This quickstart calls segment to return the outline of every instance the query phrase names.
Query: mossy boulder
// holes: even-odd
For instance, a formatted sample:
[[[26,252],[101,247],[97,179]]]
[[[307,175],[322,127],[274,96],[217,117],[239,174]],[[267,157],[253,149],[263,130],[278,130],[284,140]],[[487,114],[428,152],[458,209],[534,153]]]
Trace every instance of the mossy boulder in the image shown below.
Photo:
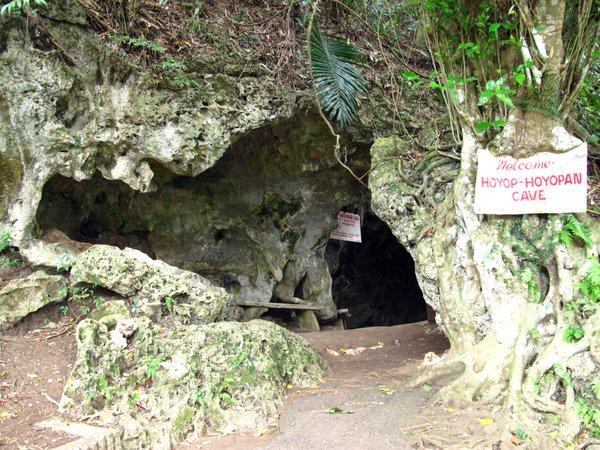
[[[128,248],[121,250],[115,247],[106,245],[95,245],[80,254],[72,270],[72,276],[75,281],[96,285],[110,290],[130,299],[133,310],[156,320],[167,314],[171,314],[179,322],[185,324],[204,324],[228,319],[234,316],[237,309],[232,299],[223,289],[215,287],[198,274],[180,269],[158,260],[153,260],[142,252]]]
[[[61,410],[73,414],[91,414],[99,411],[103,422],[122,427],[127,448],[144,448],[165,449],[187,437],[196,437],[204,433],[208,427],[215,431],[234,430],[257,431],[274,425],[287,388],[313,385],[326,368],[326,362],[304,339],[270,322],[255,320],[247,323],[225,322],[200,326],[192,325],[176,330],[164,328],[145,318],[137,318],[137,332],[129,338],[127,347],[121,351],[110,339],[107,327],[100,322],[88,319],[80,323],[77,330],[78,349],[77,362],[67,382],[61,402]]]
[[[97,320],[106,326],[109,331],[115,328],[119,320],[130,319],[130,312],[125,301],[121,300],[110,300],[97,307],[90,315],[90,319]]]
[[[61,301],[66,297],[67,291],[65,288],[67,284],[65,277],[58,275],[51,275],[41,271],[37,271],[28,277],[13,280],[6,285],[0,292],[0,330],[6,329],[16,324],[29,314],[36,311],[49,303]]]

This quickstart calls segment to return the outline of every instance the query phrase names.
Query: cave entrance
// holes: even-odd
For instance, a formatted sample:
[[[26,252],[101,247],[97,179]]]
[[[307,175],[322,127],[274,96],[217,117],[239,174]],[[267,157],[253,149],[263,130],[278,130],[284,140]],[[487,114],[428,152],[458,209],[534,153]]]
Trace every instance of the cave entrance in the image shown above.
[[[330,239],[326,248],[325,255],[332,278],[332,291],[333,299],[339,309],[348,308],[351,314],[347,321],[347,328],[355,328],[397,325],[416,322],[427,319],[427,310],[423,295],[416,279],[414,262],[410,254],[396,239],[387,225],[371,211],[365,213],[361,227],[362,243],[356,243]]]

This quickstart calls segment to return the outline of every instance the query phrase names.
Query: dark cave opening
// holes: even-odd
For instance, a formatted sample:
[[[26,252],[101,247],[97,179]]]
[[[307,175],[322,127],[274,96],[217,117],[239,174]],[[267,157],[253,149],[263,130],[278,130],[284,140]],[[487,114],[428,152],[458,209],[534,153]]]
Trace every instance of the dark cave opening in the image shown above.
[[[149,231],[146,224],[140,219],[135,200],[141,194],[131,189],[123,182],[106,180],[97,172],[91,179],[78,182],[73,179],[57,175],[49,180],[44,187],[40,204],[37,213],[37,224],[46,240],[61,240],[60,233],[75,241],[90,244],[102,244],[111,245],[121,248],[130,247],[141,251],[153,258],[156,257],[149,241]]]
[[[396,239],[387,225],[371,212],[366,212],[361,228],[362,243],[349,242],[331,239],[327,245],[325,255],[332,278],[332,292],[334,301],[339,309],[348,308],[351,314],[347,321],[347,328],[397,325],[421,321],[427,318],[426,304],[416,278],[414,262],[410,254]]]

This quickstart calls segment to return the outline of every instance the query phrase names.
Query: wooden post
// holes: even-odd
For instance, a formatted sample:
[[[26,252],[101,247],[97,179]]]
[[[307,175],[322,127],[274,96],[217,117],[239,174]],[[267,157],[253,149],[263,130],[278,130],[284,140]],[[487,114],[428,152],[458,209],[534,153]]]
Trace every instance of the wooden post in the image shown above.
[[[317,320],[314,310],[301,310],[296,312],[298,319],[299,325],[302,330],[311,331],[320,331],[320,327]]]

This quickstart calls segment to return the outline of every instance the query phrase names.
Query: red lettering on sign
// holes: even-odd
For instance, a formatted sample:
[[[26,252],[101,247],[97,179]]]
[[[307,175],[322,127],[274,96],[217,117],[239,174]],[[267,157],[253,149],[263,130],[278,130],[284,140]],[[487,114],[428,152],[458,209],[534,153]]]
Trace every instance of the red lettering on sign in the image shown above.
[[[532,191],[521,191],[523,192],[516,191],[512,193],[512,199],[517,202],[522,201],[536,201],[546,200],[545,191],[543,190],[536,190]]]
[[[530,162],[520,162],[512,161],[506,158],[499,160],[496,170],[504,170],[508,171],[510,170],[514,171],[529,170],[533,169],[535,170],[542,169],[546,169],[553,165],[554,161],[545,160],[547,161]]]

